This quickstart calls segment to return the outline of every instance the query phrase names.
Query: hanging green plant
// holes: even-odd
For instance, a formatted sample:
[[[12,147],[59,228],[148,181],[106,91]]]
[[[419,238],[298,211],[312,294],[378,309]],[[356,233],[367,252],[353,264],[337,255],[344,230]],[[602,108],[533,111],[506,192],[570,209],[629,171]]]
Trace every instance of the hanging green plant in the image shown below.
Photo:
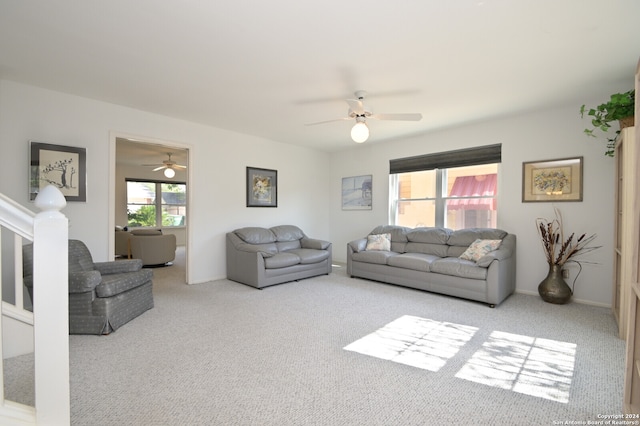
[[[594,133],[598,129],[603,132],[607,132],[611,126],[612,122],[619,121],[620,128],[613,137],[607,138],[607,142],[605,155],[614,156],[616,139],[622,129],[634,125],[635,89],[624,93],[617,93],[612,95],[609,101],[594,108],[587,109],[583,104],[580,109],[581,118],[584,118],[585,113],[592,118],[591,123],[593,127],[585,129],[584,133],[589,136],[596,137]]]

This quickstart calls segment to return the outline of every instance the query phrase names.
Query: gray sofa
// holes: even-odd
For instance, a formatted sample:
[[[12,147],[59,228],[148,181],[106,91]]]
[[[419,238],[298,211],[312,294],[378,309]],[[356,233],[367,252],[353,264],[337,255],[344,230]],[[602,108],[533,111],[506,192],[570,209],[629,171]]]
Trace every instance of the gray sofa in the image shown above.
[[[499,229],[478,228],[458,230],[454,231],[446,228],[409,228],[397,226],[385,225],[374,228],[369,235],[377,236],[389,233],[391,242],[388,250],[366,250],[368,237],[349,242],[347,246],[347,274],[353,277],[357,277],[449,295],[486,303],[493,307],[499,304],[515,291],[516,255],[516,236]],[[459,258],[477,240],[501,240],[499,247],[474,261]]]
[[[270,228],[248,227],[237,229],[226,234],[226,262],[228,279],[259,288],[320,275],[330,274],[332,269],[332,246],[330,242],[307,237],[300,228],[290,225],[282,225]]]

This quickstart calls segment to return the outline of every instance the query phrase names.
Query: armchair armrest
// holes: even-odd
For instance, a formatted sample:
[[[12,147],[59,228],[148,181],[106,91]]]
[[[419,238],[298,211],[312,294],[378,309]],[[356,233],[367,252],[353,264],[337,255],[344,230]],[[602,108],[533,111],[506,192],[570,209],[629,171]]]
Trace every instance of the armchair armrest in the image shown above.
[[[118,273],[134,272],[142,269],[142,259],[128,259],[126,260],[122,260],[106,262],[98,262],[94,263],[94,268],[101,274],[106,275]]]
[[[304,248],[320,250],[327,250],[331,245],[331,243],[327,241],[305,237],[301,239],[301,247]]]
[[[84,293],[93,291],[96,286],[101,283],[102,279],[100,272],[96,270],[89,271],[73,272],[69,273],[68,286],[69,286],[68,293]]]

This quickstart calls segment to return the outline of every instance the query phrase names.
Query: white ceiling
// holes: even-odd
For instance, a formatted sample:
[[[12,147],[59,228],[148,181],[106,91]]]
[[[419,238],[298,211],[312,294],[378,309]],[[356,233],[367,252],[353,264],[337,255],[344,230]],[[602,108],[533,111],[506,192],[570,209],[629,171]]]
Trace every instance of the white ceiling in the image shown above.
[[[99,0],[0,0],[0,78],[21,82],[288,143],[334,151],[354,146],[348,135],[352,122],[338,122],[309,127],[304,124],[346,116],[348,105],[342,100],[363,89],[369,92],[367,104],[374,113],[423,113],[422,122],[369,121],[372,143],[479,120],[560,105],[580,105],[589,99],[631,89],[640,51],[640,0],[407,0],[389,1],[219,0],[215,1]]]
[[[138,167],[141,166],[150,169],[154,169],[159,166],[163,165],[163,161],[168,159],[171,153],[171,161],[176,164],[181,165],[188,166],[188,150],[146,142],[141,142],[136,140],[121,138],[116,138],[116,161],[117,165],[125,165]]]

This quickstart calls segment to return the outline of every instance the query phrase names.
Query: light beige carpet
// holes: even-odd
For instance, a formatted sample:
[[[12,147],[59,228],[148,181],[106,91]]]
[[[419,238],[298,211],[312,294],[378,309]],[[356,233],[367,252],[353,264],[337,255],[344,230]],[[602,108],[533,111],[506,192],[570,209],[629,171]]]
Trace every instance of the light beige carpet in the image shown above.
[[[599,414],[622,413],[624,342],[616,337],[616,325],[609,309],[575,304],[551,305],[534,296],[515,295],[493,310],[482,304],[374,282],[346,277],[344,268],[334,268],[333,274],[258,290],[226,280],[191,286],[184,285],[183,259],[178,259],[172,267],[154,269],[155,308],[108,336],[70,336],[72,423],[76,425],[407,425],[456,424],[550,425],[554,422],[597,420]],[[29,362],[28,357],[8,361],[7,368]],[[21,389],[21,385],[12,379],[13,389]]]

